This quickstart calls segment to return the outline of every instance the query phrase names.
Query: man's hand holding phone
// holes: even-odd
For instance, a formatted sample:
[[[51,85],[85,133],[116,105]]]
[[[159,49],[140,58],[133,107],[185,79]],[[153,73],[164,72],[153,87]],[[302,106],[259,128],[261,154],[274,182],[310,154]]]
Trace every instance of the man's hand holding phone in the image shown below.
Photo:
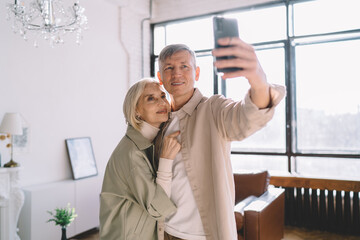
[[[252,101],[260,108],[267,107],[270,101],[269,85],[267,82],[266,76],[261,66],[254,49],[251,45],[244,42],[237,36],[225,36],[217,37],[216,29],[214,24],[214,31],[215,49],[213,49],[212,54],[216,58],[214,65],[219,72],[223,72],[222,79],[240,77],[244,77],[248,80],[251,87],[250,92]],[[220,71],[223,69],[232,69],[229,71]]]
[[[223,48],[217,48],[212,51],[213,56],[217,58],[214,64],[217,69],[230,68],[236,68],[239,70],[227,72],[224,72],[223,79],[238,77],[246,77],[251,85],[263,84],[266,83],[266,76],[257,58],[254,48],[250,45],[244,42],[238,37],[229,37],[225,38],[218,39],[218,44],[222,46],[228,46]],[[226,59],[220,57],[228,56],[230,55],[234,57]]]

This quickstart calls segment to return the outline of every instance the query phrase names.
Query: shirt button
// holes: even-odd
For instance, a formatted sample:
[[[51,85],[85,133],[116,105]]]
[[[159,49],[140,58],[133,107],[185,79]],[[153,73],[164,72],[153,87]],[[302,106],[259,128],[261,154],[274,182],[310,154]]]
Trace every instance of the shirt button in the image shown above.
[[[162,231],[162,228],[159,228],[159,231]]]

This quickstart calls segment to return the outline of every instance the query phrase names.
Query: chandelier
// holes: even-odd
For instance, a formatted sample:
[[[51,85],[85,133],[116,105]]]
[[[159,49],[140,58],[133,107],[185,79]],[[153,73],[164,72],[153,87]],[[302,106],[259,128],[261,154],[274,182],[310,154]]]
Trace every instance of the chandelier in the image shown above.
[[[7,4],[8,15],[7,19],[9,20],[13,19],[13,23],[12,28],[15,33],[19,33],[25,40],[29,39],[30,35],[34,35],[34,46],[38,48],[38,40],[42,38],[48,41],[52,47],[64,43],[64,38],[67,33],[76,33],[76,43],[80,45],[82,38],[82,31],[87,29],[87,18],[84,14],[85,9],[76,2],[71,6],[67,8],[64,7],[62,0],[34,0],[27,5],[22,1],[14,0],[14,4]]]

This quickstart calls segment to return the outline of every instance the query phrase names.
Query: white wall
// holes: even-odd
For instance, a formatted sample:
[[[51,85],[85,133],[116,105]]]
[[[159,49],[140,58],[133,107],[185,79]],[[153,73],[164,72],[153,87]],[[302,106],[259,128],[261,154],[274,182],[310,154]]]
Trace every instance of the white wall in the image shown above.
[[[141,54],[140,25],[141,19],[148,17],[149,5],[147,0],[130,1],[122,10],[117,6],[115,1],[92,0],[79,2],[86,8],[85,12],[89,22],[89,30],[85,31],[83,43],[80,47],[75,44],[75,40],[69,39],[64,45],[54,48],[49,47],[45,42],[40,42],[40,48],[34,48],[32,41],[25,42],[18,34],[13,34],[11,30],[11,22],[5,19],[6,14],[5,3],[0,6],[0,120],[5,112],[20,112],[26,120],[30,127],[30,147],[27,153],[15,154],[14,160],[20,163],[23,168],[21,175],[21,185],[26,186],[47,183],[71,178],[71,169],[69,165],[64,142],[66,138],[89,136],[92,140],[96,160],[100,176],[103,172],[107,161],[112,151],[125,132],[126,128],[122,111],[122,102],[129,85],[141,78]],[[0,141],[0,149],[3,164],[9,160],[9,151],[5,147],[5,141]],[[131,54],[127,59],[126,50]]]
[[[243,7],[277,1],[278,0],[221,0],[223,1],[215,0],[196,0],[198,1],[190,0],[153,0],[153,13],[152,22],[155,23],[170,20],[178,19],[200,15],[219,12],[231,9]]]
[[[75,39],[68,38],[64,45],[54,48],[40,41],[40,48],[34,48],[31,40],[26,42],[11,31],[11,23],[5,19],[6,13],[4,0],[0,7],[0,121],[6,112],[20,112],[30,127],[30,144],[28,152],[15,154],[13,159],[21,164],[20,183],[26,190],[48,185],[49,183],[72,179],[71,168],[68,160],[64,139],[87,136],[91,137],[96,161],[99,173],[98,177],[82,181],[77,181],[76,198],[64,197],[72,194],[55,190],[55,195],[39,199],[35,203],[29,199],[25,199],[25,205],[19,221],[20,234],[30,230],[25,228],[30,218],[33,225],[51,229],[57,233],[56,228],[44,220],[47,216],[46,210],[52,210],[59,203],[59,198],[64,203],[68,202],[73,206],[82,206],[77,208],[78,217],[73,227],[77,232],[84,231],[98,221],[97,217],[83,221],[84,217],[94,216],[98,211],[98,197],[105,167],[111,153],[126,131],[126,126],[122,112],[123,99],[130,85],[142,78],[141,63],[141,25],[142,19],[149,17],[149,0],[118,1],[114,0],[94,0],[79,2],[85,8],[89,29],[84,32],[84,39],[81,46],[75,45]],[[5,141],[0,141],[0,151],[3,164],[11,159]],[[144,65],[145,76],[149,76],[149,57],[146,57]],[[93,191],[94,198],[82,203],[77,202],[87,197],[89,191]],[[148,25],[145,21],[145,43],[149,44]],[[90,203],[93,205],[87,213],[83,206]],[[42,209],[39,213],[29,213],[28,209]],[[51,235],[44,235],[45,240]],[[70,230],[69,237],[73,234]]]

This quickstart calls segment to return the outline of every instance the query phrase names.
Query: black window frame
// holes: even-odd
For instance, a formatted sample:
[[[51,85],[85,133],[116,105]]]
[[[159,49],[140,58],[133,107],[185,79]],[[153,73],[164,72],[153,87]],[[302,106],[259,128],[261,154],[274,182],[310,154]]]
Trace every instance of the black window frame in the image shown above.
[[[165,25],[171,23],[186,21],[186,20],[225,14],[237,11],[242,11],[281,6],[286,6],[286,39],[277,41],[254,43],[253,45],[256,50],[264,48],[275,48],[283,44],[285,56],[285,83],[287,91],[287,96],[285,99],[285,111],[286,123],[284,127],[286,128],[286,141],[285,152],[249,151],[236,151],[232,150],[230,154],[251,155],[276,156],[286,156],[288,164],[288,172],[296,171],[296,157],[309,157],[332,158],[349,158],[360,159],[360,154],[332,153],[306,152],[298,150],[296,142],[297,140],[296,123],[297,119],[296,112],[296,83],[295,46],[341,41],[356,40],[360,39],[360,28],[347,31],[343,31],[317,34],[303,35],[295,36],[293,31],[294,27],[289,25],[294,23],[292,9],[291,5],[304,2],[315,1],[317,0],[284,0],[269,3],[261,4],[224,11],[193,17],[186,18],[151,24],[151,67],[151,75],[155,77],[155,62],[158,56],[154,54],[154,32],[155,26]],[[214,94],[218,94],[218,79],[214,71]],[[211,49],[205,49],[207,50],[195,51],[196,54],[211,54]],[[226,95],[226,83],[222,84],[220,94]],[[309,41],[300,42],[297,40],[305,40],[309,38]],[[311,40],[319,37],[324,40]],[[292,159],[295,159],[295,167],[294,165]],[[359,35],[353,36],[354,33]]]

